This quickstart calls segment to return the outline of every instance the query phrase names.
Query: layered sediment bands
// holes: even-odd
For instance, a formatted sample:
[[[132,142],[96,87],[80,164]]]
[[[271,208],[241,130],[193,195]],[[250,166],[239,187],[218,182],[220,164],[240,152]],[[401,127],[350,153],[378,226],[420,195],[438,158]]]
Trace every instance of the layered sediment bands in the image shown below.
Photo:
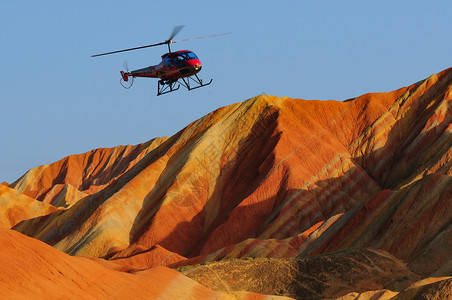
[[[344,214],[338,221],[336,226],[332,227],[304,251],[301,256],[316,253],[323,253],[336,250],[370,246],[386,250],[405,261],[416,265],[416,259],[424,259],[424,267],[431,270],[425,274],[430,274],[452,258],[450,245],[438,247],[444,238],[450,238],[450,231],[449,226],[452,215],[452,177],[436,173],[427,176],[416,182],[397,191],[386,190],[379,193],[357,209]],[[419,266],[415,268],[419,272],[423,268]],[[440,252],[445,252],[442,256],[436,255]]]
[[[421,175],[436,172],[440,172],[451,175],[451,161],[452,107],[451,103],[452,99],[451,88],[452,75],[449,69],[438,74],[434,74],[427,79],[416,84],[395,101],[388,111],[379,117],[374,124],[364,131],[349,148],[356,161],[383,187],[396,188],[419,179]]]
[[[452,143],[451,120],[452,116],[451,79],[451,72],[443,72],[415,85],[414,89],[404,95],[391,106],[387,113],[378,118],[357,140],[361,142],[360,146],[353,149],[352,153],[361,153],[356,159],[380,185],[390,188],[376,194],[355,210],[350,211],[342,217],[338,224],[302,253],[302,256],[311,253],[320,253],[353,247],[377,247],[386,250],[409,263],[419,272],[425,275],[430,274],[452,258],[450,254],[452,249],[444,240],[450,239],[450,229],[452,201],[451,152]]]
[[[159,265],[179,266],[237,258],[298,258],[353,248],[371,247],[384,250],[407,263],[412,270],[424,278],[434,274],[451,276],[452,192],[452,68],[394,92],[366,94],[347,101],[311,101],[262,95],[236,104],[220,108],[190,124],[170,138],[153,140],[140,145],[94,150],[88,153],[68,157],[56,163],[33,169],[9,187],[20,193],[61,208],[57,211],[18,223],[13,229],[45,242],[66,253],[110,260],[123,270],[144,269]]]
[[[130,270],[137,269],[146,269],[153,266],[157,266],[161,265],[168,266],[177,264],[182,261],[186,261],[186,258],[176,253],[169,251],[158,245],[157,245],[149,249],[142,247],[130,247],[124,250],[117,253],[108,260],[114,262],[116,266],[121,266],[121,270],[130,272]]]
[[[24,220],[31,219],[39,216],[46,215],[59,210],[59,209],[49,204],[43,203],[27,196],[19,192],[4,185],[0,185],[0,227],[9,228]]]
[[[231,295],[210,290],[177,272],[165,267],[161,267],[133,273],[128,273],[112,270],[92,260],[81,257],[72,257],[41,242],[9,229],[0,229],[0,264],[2,268],[0,275],[0,287],[2,298],[11,299],[164,299],[238,299]],[[258,295],[250,293],[244,293],[242,299],[265,299],[265,295]]]
[[[22,193],[41,201],[53,204],[56,202],[57,206],[69,206],[88,194],[91,194],[100,190],[133,166],[145,156],[145,155],[163,142],[166,138],[157,138],[146,143],[140,144],[136,146],[120,146],[112,148],[106,148],[96,149],[83,154],[69,156],[57,162],[31,169],[23,176],[12,184],[11,187]],[[60,203],[62,197],[70,199]],[[67,193],[73,194],[68,197]]]
[[[348,140],[353,140],[358,131],[337,132],[338,128],[353,128],[353,123],[363,115],[370,123],[372,114],[363,114],[360,99],[350,103],[296,100],[269,96],[261,96],[241,103],[222,108],[193,123],[149,153],[120,177],[98,193],[82,199],[62,213],[19,224],[15,229],[40,239],[68,253],[100,257],[108,256],[131,245],[150,248],[157,244],[171,251],[186,257],[208,254],[251,237],[285,239],[304,232],[316,224],[359,205],[362,200],[379,190],[379,186],[352,161],[346,146]],[[386,111],[386,107],[377,101],[375,110]],[[385,99],[397,96],[401,91],[383,95]],[[73,221],[81,224],[74,231]],[[331,115],[327,121],[322,115]]]

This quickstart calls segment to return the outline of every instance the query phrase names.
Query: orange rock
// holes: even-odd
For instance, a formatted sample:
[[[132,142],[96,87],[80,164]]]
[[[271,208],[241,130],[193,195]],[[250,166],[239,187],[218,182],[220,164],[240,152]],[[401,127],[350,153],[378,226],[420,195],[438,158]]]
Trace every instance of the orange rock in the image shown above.
[[[135,165],[138,161],[163,142],[166,138],[157,138],[148,142],[134,146],[120,146],[112,148],[105,148],[93,150],[87,153],[69,156],[59,161],[49,165],[44,165],[30,170],[18,180],[11,184],[11,187],[33,198],[51,203],[59,196],[59,193],[55,193],[55,185],[70,186],[82,192],[79,197],[74,197],[72,201],[77,201],[86,194],[91,194],[100,190],[117,177]]]
[[[10,188],[5,185],[0,185],[0,227],[10,228],[22,221],[44,215],[46,215],[59,210],[59,209],[51,205],[40,202],[16,191],[16,190]]]
[[[158,245],[157,245],[149,249],[145,249],[141,248],[140,250],[130,247],[116,254],[109,260],[117,265],[121,266],[123,271],[129,271],[135,269],[146,269],[162,265],[165,266],[173,265],[181,261],[186,260],[186,258],[176,253],[169,251]],[[128,253],[132,250],[131,254]],[[120,257],[116,259],[115,257]]]
[[[2,268],[0,275],[0,289],[2,298],[9,299],[123,299],[127,298],[142,299],[237,299],[232,296],[210,290],[177,272],[165,267],[159,267],[132,274],[111,270],[87,258],[69,256],[41,242],[25,236],[12,230],[0,229],[0,264]]]
[[[335,250],[369,246],[384,249],[405,261],[427,276],[452,259],[448,243],[451,219],[452,131],[452,68],[409,86],[387,93],[371,93],[346,101],[311,101],[262,95],[243,102],[220,108],[192,123],[168,139],[157,139],[140,145],[94,150],[86,154],[71,156],[53,164],[30,170],[25,176],[10,186],[39,200],[68,208],[48,215],[21,222],[13,228],[70,254],[110,259],[121,263],[124,268],[144,268],[161,264],[171,256],[171,266],[197,262],[243,257],[287,257],[329,252]],[[422,261],[437,260],[425,269]]]

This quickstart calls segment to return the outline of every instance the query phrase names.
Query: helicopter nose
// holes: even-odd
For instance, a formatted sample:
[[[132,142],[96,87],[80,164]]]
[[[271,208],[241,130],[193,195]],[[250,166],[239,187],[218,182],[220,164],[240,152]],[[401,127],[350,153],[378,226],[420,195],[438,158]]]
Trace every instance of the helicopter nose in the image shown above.
[[[194,62],[190,62],[191,67],[196,73],[200,71],[202,67],[201,63],[198,61],[192,61]]]
[[[187,62],[193,67],[197,67],[201,66],[201,64],[199,60],[194,59]]]

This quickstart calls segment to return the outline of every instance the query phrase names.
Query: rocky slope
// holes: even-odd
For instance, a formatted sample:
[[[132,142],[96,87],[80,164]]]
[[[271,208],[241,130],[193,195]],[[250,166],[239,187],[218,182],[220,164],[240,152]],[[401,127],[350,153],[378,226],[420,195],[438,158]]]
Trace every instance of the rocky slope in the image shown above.
[[[0,227],[9,228],[24,220],[52,213],[58,211],[59,209],[51,205],[29,197],[19,192],[4,185],[0,185]]]
[[[437,274],[452,276],[451,238],[452,196],[452,68],[409,86],[389,93],[372,93],[345,101],[310,101],[263,95],[219,109],[192,123],[170,138],[159,138],[140,145],[94,150],[85,154],[70,156],[58,162],[33,169],[7,188],[53,209],[29,215],[25,214],[9,223],[15,230],[42,241],[68,254],[107,260],[123,271],[143,270],[160,265],[172,267],[238,258],[303,258],[314,255],[359,248],[381,249],[408,264],[409,269],[422,278]],[[341,297],[352,297],[363,294],[365,290],[355,290]],[[381,289],[382,295],[394,295]]]
[[[243,289],[250,291],[268,294],[289,296],[298,299],[320,299],[324,298],[333,299],[346,295],[352,292],[363,292],[371,290],[387,290],[398,291],[406,289],[411,282],[416,282],[420,278],[407,269],[405,265],[384,251],[368,249],[362,249],[311,257],[303,259],[262,259],[226,261],[197,266],[183,270],[183,274],[195,280],[212,289],[223,291]]]
[[[41,242],[9,229],[0,229],[0,263],[2,270],[0,277],[1,299],[158,299],[231,299],[265,299],[265,296],[253,293],[242,293],[240,297],[220,292],[213,291],[177,272],[162,266],[147,270],[133,273],[119,272],[114,264],[103,265],[87,258],[79,257],[72,257]]]
[[[166,138],[158,138],[148,142],[134,146],[120,146],[112,148],[106,148],[96,149],[89,152],[78,155],[71,155],[55,163],[31,169],[22,177],[10,185],[15,190],[45,203],[49,203],[55,206],[64,207],[69,207],[79,200],[102,189],[133,166],[139,161],[149,152],[161,144]]]

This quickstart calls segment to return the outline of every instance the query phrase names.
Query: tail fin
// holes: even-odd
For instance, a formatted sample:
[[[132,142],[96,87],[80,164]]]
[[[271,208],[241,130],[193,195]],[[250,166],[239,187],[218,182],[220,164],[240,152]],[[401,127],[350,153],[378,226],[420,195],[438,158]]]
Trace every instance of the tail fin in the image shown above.
[[[129,73],[125,73],[124,71],[120,71],[121,75],[123,80],[127,82],[128,80]]]

